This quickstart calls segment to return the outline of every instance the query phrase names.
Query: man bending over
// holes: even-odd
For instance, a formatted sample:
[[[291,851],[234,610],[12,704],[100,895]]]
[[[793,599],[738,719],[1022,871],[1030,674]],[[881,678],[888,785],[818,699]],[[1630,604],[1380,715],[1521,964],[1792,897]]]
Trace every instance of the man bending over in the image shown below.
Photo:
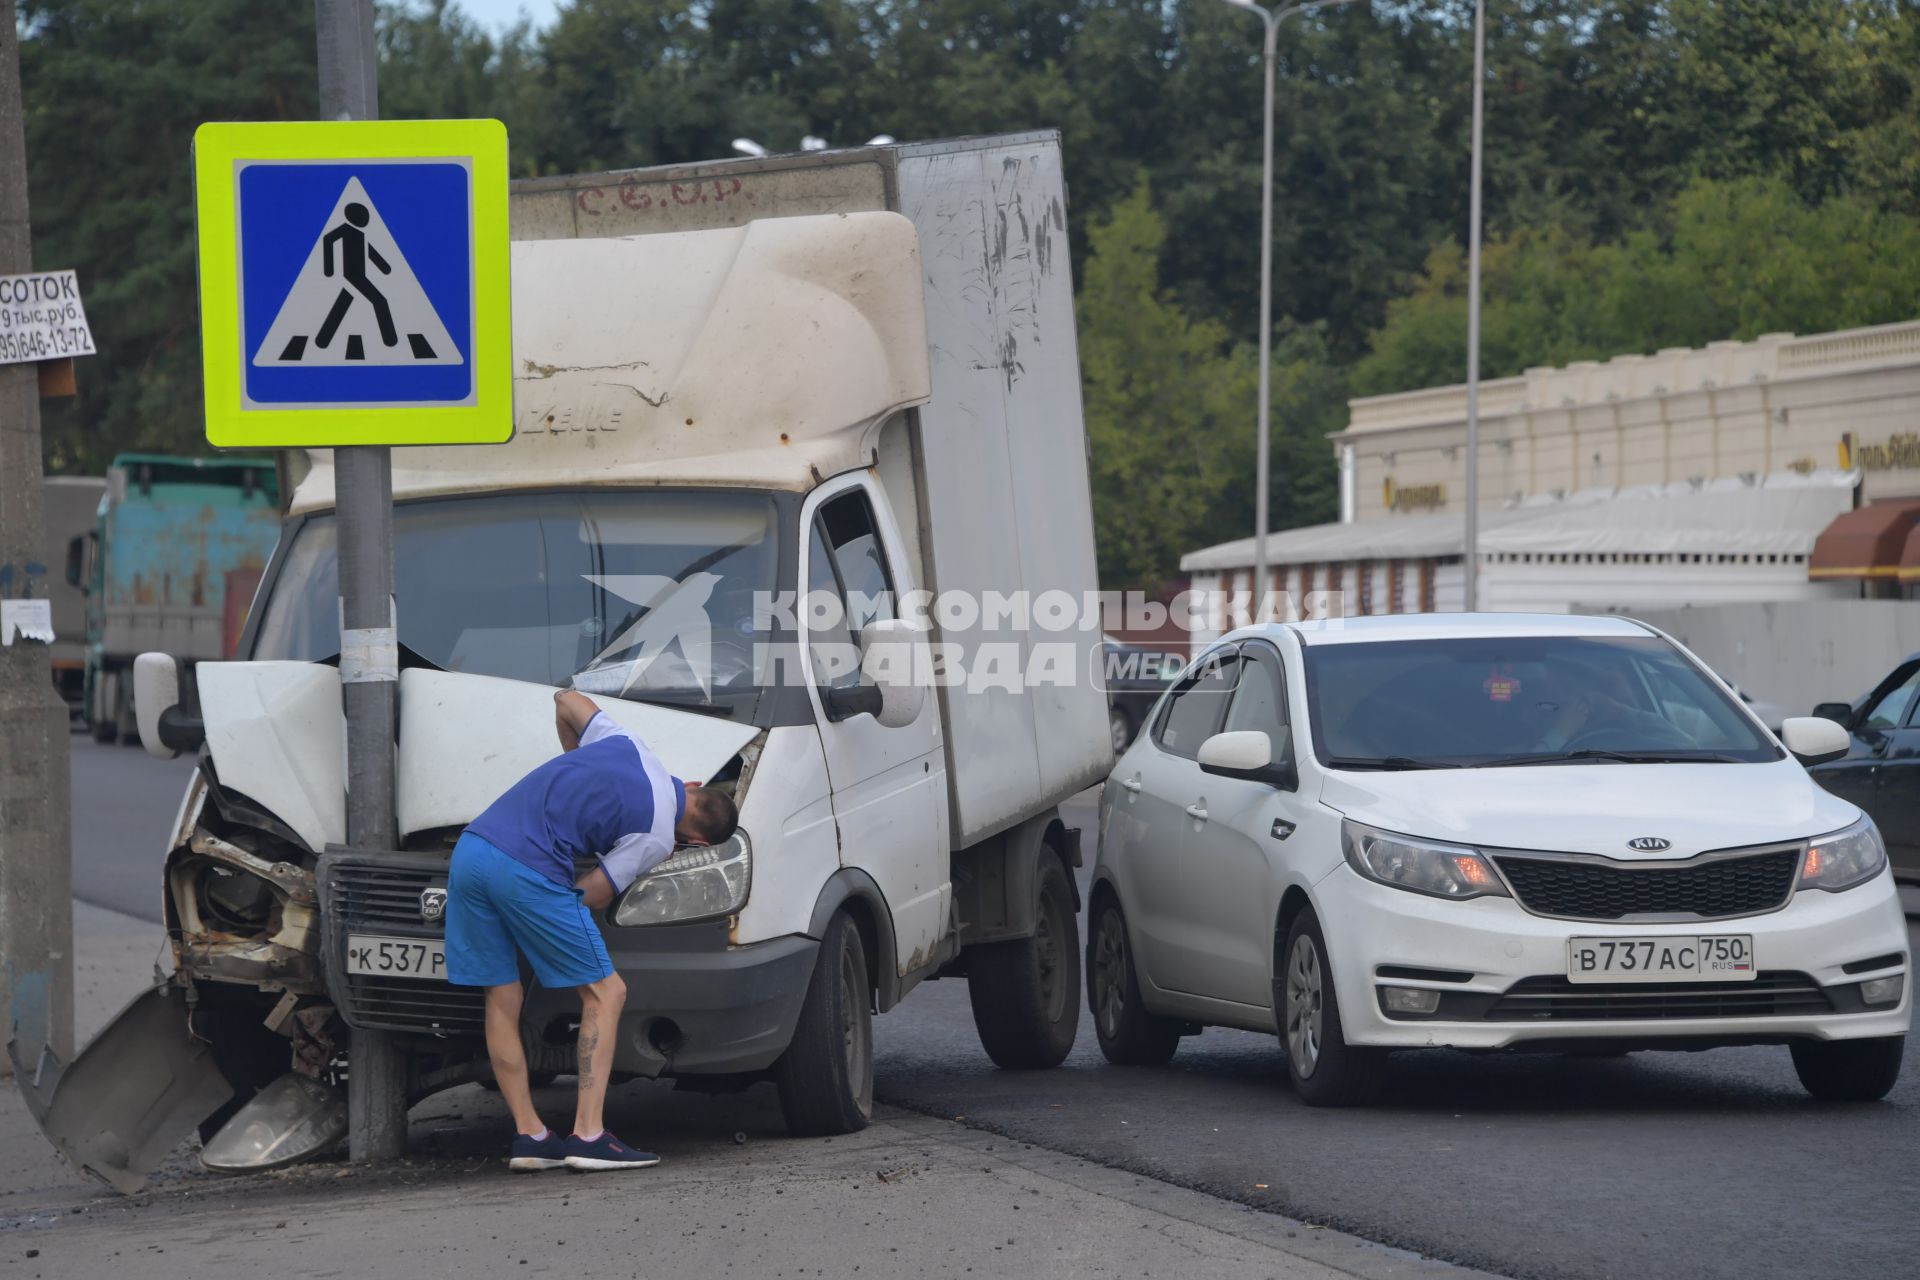
[[[556,692],[556,727],[564,753],[527,774],[466,828],[452,854],[446,915],[447,970],[453,984],[486,987],[485,1033],[494,1075],[518,1129],[508,1161],[515,1171],[634,1169],[658,1164],[658,1156],[628,1147],[604,1129],[603,1108],[626,988],[612,967],[591,911],[606,906],[632,882],[667,859],[678,845],[705,845],[728,840],[737,825],[735,806],[726,794],[673,778],[649,749],[577,691]],[[572,1134],[564,1139],[544,1126],[533,1107],[519,1021],[523,999],[518,956],[523,956],[546,989],[576,988],[583,1004],[578,1041],[578,1096]],[[599,864],[575,882],[574,865],[590,858]]]

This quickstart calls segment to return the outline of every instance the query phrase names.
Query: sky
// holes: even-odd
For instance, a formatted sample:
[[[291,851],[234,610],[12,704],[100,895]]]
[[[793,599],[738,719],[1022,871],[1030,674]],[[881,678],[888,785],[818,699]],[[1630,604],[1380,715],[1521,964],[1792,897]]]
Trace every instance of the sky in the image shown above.
[[[560,0],[455,0],[455,5],[489,31],[501,31],[512,25],[523,15],[531,20],[536,30],[550,25]]]

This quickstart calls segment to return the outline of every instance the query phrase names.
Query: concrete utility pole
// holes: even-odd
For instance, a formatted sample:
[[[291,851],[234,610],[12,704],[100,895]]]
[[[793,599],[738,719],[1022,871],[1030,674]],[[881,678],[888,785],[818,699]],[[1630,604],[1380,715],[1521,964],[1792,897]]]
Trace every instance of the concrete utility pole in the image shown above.
[[[0,1040],[11,1040],[24,1067],[30,1071],[46,1048],[69,1062],[73,1056],[73,1014],[68,712],[53,687],[47,646],[20,637],[0,650],[0,1007],[5,1014]],[[49,584],[42,507],[41,433],[37,365],[0,364],[0,599],[46,598]],[[0,0],[0,276],[32,270],[23,101],[15,0]],[[0,1075],[10,1066],[0,1053]]]
[[[396,847],[394,761],[397,700],[397,647],[394,626],[391,454],[385,446],[354,446],[334,450],[342,612],[342,692],[347,725],[348,841],[355,850],[386,851]],[[378,114],[373,0],[315,0],[321,117],[327,120],[373,120]],[[355,1030],[349,1054],[349,1143],[351,1160],[361,1162],[399,1158],[406,1150],[405,1064],[388,1033]]]

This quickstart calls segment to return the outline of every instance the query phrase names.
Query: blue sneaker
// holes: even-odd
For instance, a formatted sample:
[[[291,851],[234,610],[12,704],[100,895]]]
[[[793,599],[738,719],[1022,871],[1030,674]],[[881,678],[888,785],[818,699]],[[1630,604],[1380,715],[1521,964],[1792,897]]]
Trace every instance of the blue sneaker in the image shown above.
[[[516,1135],[511,1146],[509,1164],[511,1171],[532,1172],[562,1168],[565,1164],[567,1141],[550,1129],[546,1138],[539,1139],[526,1135]]]
[[[590,1142],[576,1136],[566,1138],[564,1163],[568,1168],[580,1171],[624,1170],[650,1167],[659,1164],[659,1157],[653,1153],[635,1150],[623,1143],[608,1131],[603,1131],[598,1138]]]

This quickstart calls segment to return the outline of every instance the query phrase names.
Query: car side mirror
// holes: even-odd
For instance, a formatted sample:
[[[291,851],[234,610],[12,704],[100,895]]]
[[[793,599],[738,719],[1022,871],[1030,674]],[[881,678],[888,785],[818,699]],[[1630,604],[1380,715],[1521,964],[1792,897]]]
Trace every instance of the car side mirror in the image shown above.
[[[1833,722],[1845,728],[1850,728],[1853,716],[1853,706],[1844,702],[1824,702],[1813,707],[1811,718],[1818,718]]]
[[[1824,716],[1786,718],[1782,724],[1781,739],[1786,748],[1806,767],[1845,757],[1852,742],[1847,728]]]
[[[862,675],[880,695],[881,708],[872,714],[884,728],[904,727],[918,720],[925,701],[925,682],[921,678],[919,657],[925,634],[903,619],[873,621],[861,629]]]
[[[1293,790],[1297,785],[1297,774],[1291,759],[1275,759],[1270,736],[1263,731],[1250,730],[1218,733],[1205,740],[1199,748],[1197,759],[1202,772],[1219,776],[1265,783],[1278,789]]]
[[[203,722],[199,718],[188,715],[181,709],[181,677],[179,660],[170,654],[150,652],[138,655],[133,666],[134,708],[141,741],[148,753],[160,759],[173,759],[183,751],[197,750],[205,738]]]

